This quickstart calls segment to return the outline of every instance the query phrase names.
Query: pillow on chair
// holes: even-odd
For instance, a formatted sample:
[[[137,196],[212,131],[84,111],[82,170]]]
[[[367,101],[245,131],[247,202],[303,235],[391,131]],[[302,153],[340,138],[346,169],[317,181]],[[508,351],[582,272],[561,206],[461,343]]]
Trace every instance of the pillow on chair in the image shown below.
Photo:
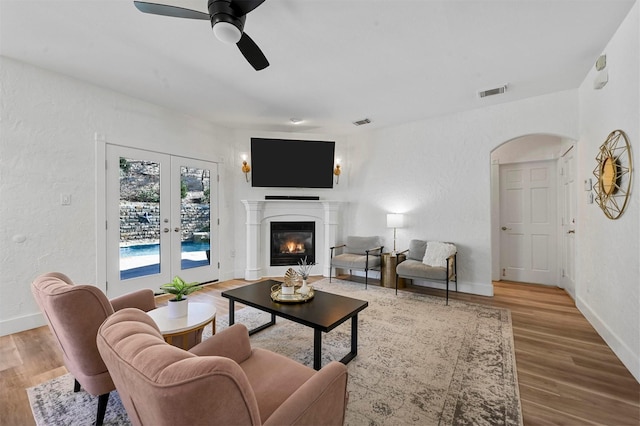
[[[457,252],[455,245],[449,243],[437,242],[428,242],[427,245],[424,257],[422,261],[425,264],[432,267],[447,267],[447,258]]]
[[[414,239],[410,241],[409,247],[408,258],[413,260],[422,261],[424,257],[426,249],[427,241]]]

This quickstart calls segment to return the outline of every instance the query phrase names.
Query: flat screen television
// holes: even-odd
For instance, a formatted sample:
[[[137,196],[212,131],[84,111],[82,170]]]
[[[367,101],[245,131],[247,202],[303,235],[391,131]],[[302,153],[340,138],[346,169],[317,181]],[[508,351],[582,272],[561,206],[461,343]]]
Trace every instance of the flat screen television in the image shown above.
[[[335,141],[318,141],[251,138],[251,178],[253,187],[333,188],[333,173],[335,146]]]

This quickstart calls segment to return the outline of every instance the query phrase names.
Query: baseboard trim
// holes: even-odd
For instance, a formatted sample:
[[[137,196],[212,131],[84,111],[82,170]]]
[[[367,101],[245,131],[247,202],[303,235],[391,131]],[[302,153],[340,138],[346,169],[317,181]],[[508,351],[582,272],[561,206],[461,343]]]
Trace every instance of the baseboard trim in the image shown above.
[[[11,334],[20,332],[46,325],[46,321],[40,312],[32,314],[6,320],[0,322],[0,336],[5,336]]]
[[[576,306],[616,355],[639,383],[640,381],[640,354],[634,354],[633,350],[623,341],[617,335],[583,299],[578,297],[576,300]]]
[[[457,288],[459,292],[483,296],[493,297],[493,284],[461,282],[458,282],[458,286]],[[413,280],[414,285],[445,290],[446,288],[446,283],[423,281]],[[449,282],[449,291],[455,291],[457,284]]]
[[[458,291],[462,293],[467,293],[476,295],[492,297],[494,293],[493,290],[493,284],[462,282],[458,282]],[[417,286],[446,290],[446,283],[436,282],[413,280],[413,284]],[[369,271],[369,278],[380,279],[380,271]],[[352,275],[364,278],[364,271],[352,271]],[[456,283],[449,282],[449,291],[455,291],[456,287]]]

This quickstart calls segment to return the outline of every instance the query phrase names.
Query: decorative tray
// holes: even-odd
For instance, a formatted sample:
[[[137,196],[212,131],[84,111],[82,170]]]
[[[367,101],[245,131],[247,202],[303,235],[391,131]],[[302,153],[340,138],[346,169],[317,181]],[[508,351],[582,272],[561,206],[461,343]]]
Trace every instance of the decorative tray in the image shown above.
[[[313,287],[309,286],[309,291],[306,295],[299,292],[300,286],[294,286],[294,294],[282,294],[281,288],[281,284],[277,284],[271,287],[271,299],[276,302],[283,303],[304,303],[314,298],[314,292]]]

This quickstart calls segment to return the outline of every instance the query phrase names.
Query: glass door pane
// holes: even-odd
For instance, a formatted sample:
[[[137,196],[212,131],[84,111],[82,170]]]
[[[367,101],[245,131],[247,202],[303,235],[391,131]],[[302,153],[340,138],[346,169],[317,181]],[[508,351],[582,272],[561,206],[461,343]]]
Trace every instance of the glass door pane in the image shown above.
[[[119,267],[121,280],[130,279],[153,274],[159,274],[161,266],[160,261],[160,164],[156,162],[125,157],[119,157],[120,177],[120,222]]]
[[[181,270],[210,265],[210,236],[211,232],[210,195],[210,183],[211,171],[207,169],[180,166],[181,194]]]

